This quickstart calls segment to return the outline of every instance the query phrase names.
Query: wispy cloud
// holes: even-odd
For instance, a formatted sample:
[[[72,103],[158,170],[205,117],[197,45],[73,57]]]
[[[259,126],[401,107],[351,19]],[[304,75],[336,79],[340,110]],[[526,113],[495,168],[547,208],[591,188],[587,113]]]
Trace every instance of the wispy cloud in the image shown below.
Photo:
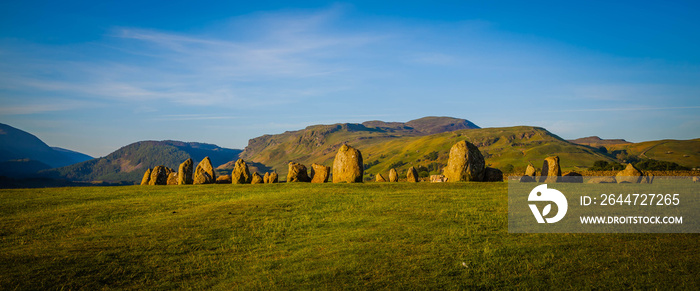
[[[0,82],[0,87],[65,96],[76,96],[126,102],[150,102],[161,101],[187,106],[250,107],[286,104],[349,88],[346,77],[353,69],[352,64],[340,60],[354,50],[380,40],[381,36],[371,33],[337,33],[326,29],[342,12],[342,8],[334,7],[324,11],[305,13],[270,13],[230,21],[240,35],[249,35],[245,38],[225,31],[206,31],[200,34],[180,33],[139,28],[121,27],[112,29],[105,40],[90,45],[89,49],[99,57],[72,61],[51,60],[43,63],[42,55],[48,55],[51,48],[40,48],[21,60],[0,68],[9,77]],[[15,111],[15,115],[49,109],[34,108]],[[50,76],[37,72],[51,72]],[[61,106],[52,110],[61,110]]]

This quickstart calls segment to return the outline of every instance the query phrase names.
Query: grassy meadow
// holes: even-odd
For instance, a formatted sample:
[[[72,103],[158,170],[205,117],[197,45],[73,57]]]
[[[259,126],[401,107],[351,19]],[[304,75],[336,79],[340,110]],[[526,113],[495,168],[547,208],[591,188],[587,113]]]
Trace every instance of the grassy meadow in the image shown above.
[[[50,289],[239,289],[523,289],[549,289],[553,287],[597,289],[700,289],[700,246],[698,234],[508,234],[507,229],[507,183],[418,183],[298,184],[87,187],[0,190],[0,290]]]

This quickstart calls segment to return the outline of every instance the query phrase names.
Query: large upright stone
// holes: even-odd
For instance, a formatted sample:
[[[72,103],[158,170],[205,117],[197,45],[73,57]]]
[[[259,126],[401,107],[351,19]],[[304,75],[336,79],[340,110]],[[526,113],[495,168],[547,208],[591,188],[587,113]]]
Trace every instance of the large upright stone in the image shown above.
[[[311,166],[311,183],[325,183],[327,182],[330,175],[330,167],[314,163]]]
[[[263,183],[270,183],[269,181],[270,173],[268,172],[266,172],[263,177]]]
[[[398,182],[399,179],[397,171],[393,168],[389,170],[389,182]]]
[[[363,172],[364,170],[363,159],[360,151],[343,143],[335,157],[333,165],[333,183],[345,182],[350,183],[359,182],[363,182]]]
[[[167,185],[168,173],[167,168],[163,166],[155,166],[151,172],[150,180],[149,181],[149,185]]]
[[[375,181],[378,182],[386,182],[387,180],[379,173],[378,173],[375,178]]]
[[[308,176],[307,172],[307,168],[302,164],[291,162],[289,163],[287,178],[287,182],[310,182],[311,180]]]
[[[167,183],[167,185],[178,185],[178,173],[173,171],[168,174]]]
[[[503,182],[503,174],[501,170],[499,169],[494,168],[486,167],[484,171],[484,176],[483,181],[486,182]]]
[[[232,184],[246,184],[251,183],[252,177],[250,173],[247,165],[243,159],[238,159],[235,163],[234,168],[231,175]]]
[[[552,156],[545,158],[542,168],[542,172],[540,177],[539,182],[549,183],[553,183],[559,181],[561,175],[561,171],[559,161],[559,156]]]
[[[475,181],[482,181],[484,176],[485,162],[484,157],[476,146],[466,141],[461,141],[453,145],[450,151],[448,162],[443,172],[446,177],[448,182]]]
[[[251,179],[251,184],[260,184],[264,183],[263,178],[264,177],[260,176],[257,172],[254,172]]]
[[[409,168],[407,172],[407,182],[419,182],[418,175],[417,171],[413,166]]]
[[[142,178],[141,185],[149,185],[149,183],[152,169],[147,169]]]
[[[193,184],[193,162],[191,158],[190,158],[185,161],[179,165],[178,171],[178,175],[177,179],[178,185]]]
[[[617,183],[638,183],[641,181],[643,174],[640,170],[635,167],[630,163],[629,163],[624,170],[621,171],[616,174],[616,179]]]
[[[269,176],[268,182],[266,183],[278,183],[278,174],[275,172],[271,172]]]
[[[526,168],[525,175],[527,176],[531,176],[533,177],[537,175],[536,170],[534,166],[530,163],[529,163]]]
[[[197,166],[195,171],[193,180],[193,184],[206,184],[215,183],[216,179],[216,175],[210,160],[209,157],[205,157]]]

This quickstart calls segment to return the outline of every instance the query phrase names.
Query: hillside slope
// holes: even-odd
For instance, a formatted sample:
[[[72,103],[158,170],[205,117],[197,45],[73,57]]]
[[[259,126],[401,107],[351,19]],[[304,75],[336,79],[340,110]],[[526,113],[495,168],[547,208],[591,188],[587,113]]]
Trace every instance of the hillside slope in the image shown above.
[[[208,155],[215,167],[236,158],[241,150],[223,148],[210,144],[175,141],[141,141],[123,147],[105,157],[90,160],[65,167],[42,171],[42,175],[54,178],[62,178],[74,181],[123,181],[136,182],[140,181],[146,169],[161,165],[175,169],[184,161],[191,157],[196,164]]]
[[[62,153],[53,149],[37,137],[29,133],[5,124],[0,123],[0,162],[10,161],[19,162],[18,160],[29,160],[36,161],[51,167],[60,167],[73,164],[73,159]],[[35,167],[40,164],[32,162]]]
[[[445,166],[451,146],[462,140],[467,140],[480,148],[490,166],[500,168],[510,165],[516,168],[524,168],[530,161],[539,168],[547,155],[559,155],[563,169],[585,168],[592,165],[595,160],[611,160],[613,159],[591,148],[574,144],[562,139],[542,128],[524,126],[501,128],[464,129],[427,135],[414,129],[407,130],[396,124],[389,130],[384,127],[379,127],[375,121],[361,124],[343,124],[310,126],[303,130],[275,135],[269,135],[251,140],[241,156],[251,162],[263,164],[279,173],[284,177],[287,172],[287,162],[294,161],[308,165],[315,163],[331,166],[337,150],[344,142],[362,151],[367,177],[382,173],[387,174],[389,169],[393,167],[403,173],[411,166],[425,166],[431,174],[436,174]]]
[[[94,157],[78,152],[71,150],[58,147],[50,147],[54,150],[62,154],[68,158],[71,162],[71,164],[73,164],[93,159]]]
[[[674,162],[680,165],[690,168],[700,168],[700,138],[689,140],[675,140],[669,139],[636,143],[609,145],[604,145],[611,154],[623,153],[641,158],[652,159],[663,161]]]

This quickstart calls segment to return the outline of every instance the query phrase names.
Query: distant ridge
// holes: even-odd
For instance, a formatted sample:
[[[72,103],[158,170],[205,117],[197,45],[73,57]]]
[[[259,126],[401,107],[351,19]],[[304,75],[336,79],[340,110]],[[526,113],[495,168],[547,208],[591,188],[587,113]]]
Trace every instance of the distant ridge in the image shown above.
[[[177,170],[178,166],[188,158],[192,158],[195,166],[207,155],[215,167],[237,158],[241,150],[222,148],[212,144],[166,140],[164,141],[140,141],[123,147],[105,157],[93,159],[65,167],[42,171],[43,175],[52,178],[60,178],[75,181],[100,181],[117,182],[122,181],[135,182],[140,181],[146,169],[161,165]]]
[[[623,139],[601,139],[600,137],[596,136],[592,136],[588,137],[580,138],[572,140],[567,140],[570,142],[583,145],[592,146],[597,147],[595,146],[608,145],[626,144],[631,143]]]
[[[3,169],[0,175],[15,176],[14,173],[23,175],[32,173],[39,169],[67,166],[91,157],[74,151],[57,148],[52,148],[37,137],[32,134],[5,124],[0,123],[0,162],[5,163]]]

